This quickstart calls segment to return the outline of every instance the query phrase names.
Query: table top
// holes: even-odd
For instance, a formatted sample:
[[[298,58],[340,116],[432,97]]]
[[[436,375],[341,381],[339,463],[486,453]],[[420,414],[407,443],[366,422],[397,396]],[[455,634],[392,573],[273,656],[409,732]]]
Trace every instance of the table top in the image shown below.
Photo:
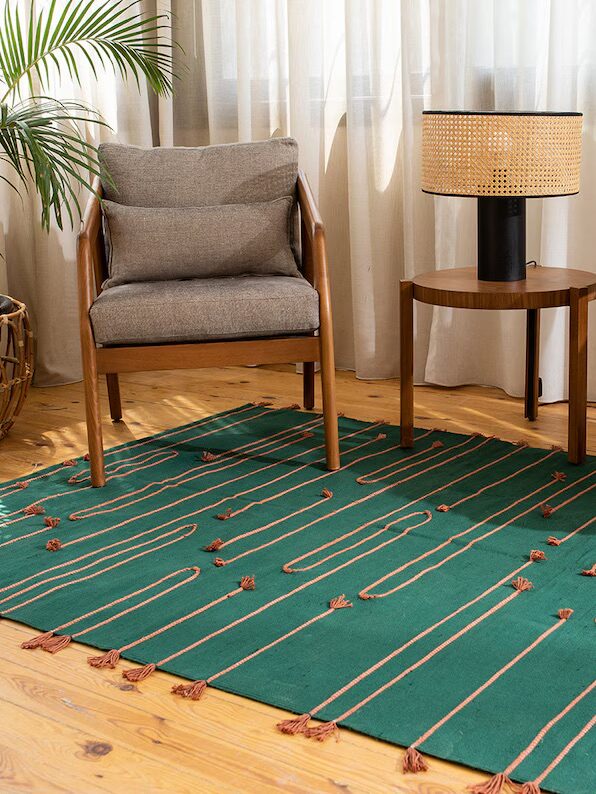
[[[415,276],[412,280],[415,301],[458,308],[483,309],[521,309],[544,308],[570,305],[570,289],[584,290],[589,301],[596,298],[596,273],[572,269],[528,266],[526,280],[511,282],[494,282],[478,281],[476,268],[453,268],[429,272]]]

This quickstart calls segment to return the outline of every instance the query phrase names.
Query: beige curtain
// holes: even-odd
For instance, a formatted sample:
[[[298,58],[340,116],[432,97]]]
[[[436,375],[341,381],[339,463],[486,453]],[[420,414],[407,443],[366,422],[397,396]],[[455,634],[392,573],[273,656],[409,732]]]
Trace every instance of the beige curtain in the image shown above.
[[[399,279],[430,269],[475,263],[475,202],[471,199],[428,197],[419,190],[420,114],[424,108],[485,109],[581,110],[585,113],[582,192],[578,197],[529,201],[528,257],[543,264],[595,270],[596,226],[591,216],[596,196],[596,109],[593,99],[596,80],[596,3],[579,0],[248,0],[146,0],[145,8],[171,13],[178,43],[177,67],[180,77],[174,99],[156,100],[107,78],[98,89],[90,78],[84,94],[102,109],[120,141],[148,145],[200,145],[291,134],[299,140],[302,164],[317,195],[327,228],[333,292],[338,365],[368,379],[396,376],[399,363],[397,312]],[[61,382],[79,377],[73,262],[74,234],[53,232],[48,239],[37,230],[33,201],[22,206],[1,191],[9,289],[30,304],[35,314],[39,344],[37,382]],[[477,313],[418,307],[416,323],[416,380],[447,385],[470,383],[494,384],[517,396],[523,392],[524,319],[520,313]],[[566,317],[562,310],[543,313],[541,372],[546,401],[566,397]],[[591,363],[596,364],[596,316],[591,309]],[[591,366],[589,395],[596,400],[596,366]],[[72,96],[72,87],[61,86],[62,95]]]

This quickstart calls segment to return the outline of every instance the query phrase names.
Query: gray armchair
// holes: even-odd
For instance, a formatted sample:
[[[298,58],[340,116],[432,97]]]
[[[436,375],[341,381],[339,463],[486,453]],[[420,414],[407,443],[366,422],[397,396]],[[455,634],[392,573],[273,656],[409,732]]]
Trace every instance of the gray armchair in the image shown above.
[[[106,375],[112,420],[122,418],[118,374],[123,372],[304,361],[304,406],[314,407],[314,362],[320,361],[327,465],[331,471],[340,467],[339,456],[331,311],[323,224],[304,174],[298,170],[297,145],[291,138],[280,138],[262,142],[193,148],[149,149],[107,143],[99,147],[103,174],[89,200],[78,239],[80,325],[92,485],[99,488],[105,484],[98,375]]]

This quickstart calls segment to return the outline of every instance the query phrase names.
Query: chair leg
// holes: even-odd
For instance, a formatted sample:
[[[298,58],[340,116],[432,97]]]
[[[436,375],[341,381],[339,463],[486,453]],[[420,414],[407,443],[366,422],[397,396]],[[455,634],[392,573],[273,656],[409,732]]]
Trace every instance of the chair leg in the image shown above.
[[[315,362],[303,362],[303,400],[305,409],[310,410],[314,408],[315,400]]]
[[[328,470],[333,471],[340,469],[340,456],[338,426],[338,419],[336,403],[336,393],[334,347],[329,292],[326,290],[320,293],[320,359],[324,428],[325,432],[326,463]]]
[[[113,422],[119,422],[122,418],[122,413],[120,393],[118,374],[114,373],[106,374],[106,380],[111,418]]]
[[[105,475],[100,403],[95,349],[88,349],[83,344],[82,351],[84,387],[85,399],[86,419],[90,466],[91,483],[93,487],[104,487],[106,482]]]

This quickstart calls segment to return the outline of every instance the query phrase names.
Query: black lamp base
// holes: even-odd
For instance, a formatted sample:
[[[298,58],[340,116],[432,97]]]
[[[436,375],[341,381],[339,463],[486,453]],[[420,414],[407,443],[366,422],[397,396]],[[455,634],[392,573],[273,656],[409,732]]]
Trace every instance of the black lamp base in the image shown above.
[[[482,196],[477,198],[478,279],[484,281],[497,281],[508,282],[526,279],[526,248],[525,197]]]

